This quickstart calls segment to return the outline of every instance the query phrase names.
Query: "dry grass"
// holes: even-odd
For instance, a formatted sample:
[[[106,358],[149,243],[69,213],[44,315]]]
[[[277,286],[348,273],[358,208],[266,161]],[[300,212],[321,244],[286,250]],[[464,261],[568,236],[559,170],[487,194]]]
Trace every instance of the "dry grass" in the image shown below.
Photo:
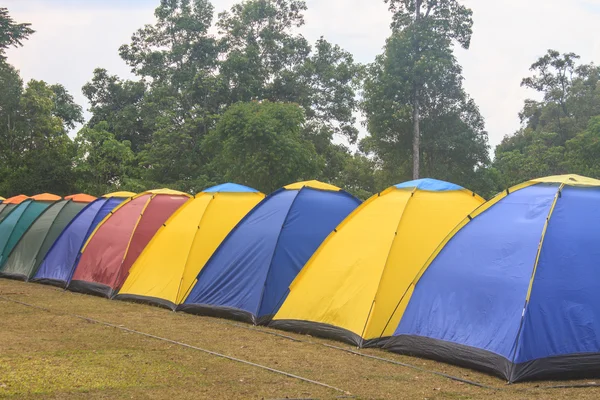
[[[114,398],[175,399],[241,399],[248,398],[281,399],[285,398],[320,399],[350,398],[365,399],[573,399],[600,399],[600,388],[562,389],[541,389],[558,382],[539,382],[508,386],[499,379],[468,370],[431,361],[392,354],[375,349],[362,350],[362,352],[418,366],[431,371],[443,372],[491,386],[500,390],[480,388],[409,368],[362,357],[323,346],[329,344],[351,349],[348,345],[292,334],[286,334],[302,341],[296,341],[264,333],[274,331],[216,319],[193,316],[142,305],[107,300],[63,291],[47,286],[0,280],[0,296],[48,308],[51,312],[28,307],[0,299],[0,398],[110,399]],[[69,314],[76,314],[171,339],[253,362],[322,382],[344,390],[347,394],[174,344],[79,319]]]

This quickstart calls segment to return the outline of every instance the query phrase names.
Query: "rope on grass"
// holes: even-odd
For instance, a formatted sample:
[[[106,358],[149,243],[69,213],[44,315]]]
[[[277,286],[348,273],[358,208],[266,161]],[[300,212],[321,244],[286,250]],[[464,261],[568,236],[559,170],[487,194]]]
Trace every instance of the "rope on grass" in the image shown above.
[[[308,383],[323,387],[349,395],[349,392],[325,383],[313,380],[297,375],[245,360],[216,352],[170,339],[150,334],[125,327],[97,320],[87,317],[75,314],[63,313],[59,313],[47,308],[0,296],[0,299],[32,308],[38,309],[49,313],[66,315],[97,324],[118,329],[124,331],[159,340],[195,350],[221,358],[258,368]]]

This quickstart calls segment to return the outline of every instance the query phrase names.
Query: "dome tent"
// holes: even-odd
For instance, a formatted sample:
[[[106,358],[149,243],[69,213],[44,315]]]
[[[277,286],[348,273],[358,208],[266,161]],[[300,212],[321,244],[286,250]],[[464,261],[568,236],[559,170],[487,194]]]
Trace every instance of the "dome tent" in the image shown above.
[[[107,215],[128,198],[136,195],[130,192],[117,192],[108,194],[92,202],[75,217],[63,231],[47,254],[31,281],[40,283],[53,285],[65,288],[69,282],[79,259],[80,252],[82,247],[96,227]]]
[[[87,195],[75,195],[56,202],[49,207],[41,214],[36,219],[22,236],[8,257],[5,263],[0,269],[0,276],[27,281],[37,270],[51,246],[70,221],[94,198]]]
[[[24,195],[17,195],[19,196],[12,197],[8,199],[4,199],[0,205],[0,222],[17,206],[27,199],[29,198]]]
[[[431,179],[421,179],[396,185],[374,195],[350,214],[322,244],[290,286],[289,295],[269,325],[276,328],[338,339],[359,346],[392,334],[395,327],[390,319],[397,303],[422,266],[441,242],[458,223],[484,202],[482,198],[457,185]]]
[[[97,295],[110,298],[116,293],[126,278],[131,266],[160,227],[178,208],[191,198],[187,193],[165,189],[158,189],[144,192],[133,197],[124,202],[107,216],[96,228],[82,249],[80,259],[67,289],[74,291]]]
[[[139,301],[163,306],[173,310],[183,301],[198,274],[218,246],[236,224],[257,204],[265,197],[262,193],[248,187],[229,183],[207,189],[197,194],[194,199],[183,206],[162,226],[132,267],[128,277],[115,299]]]
[[[29,228],[34,221],[50,206],[62,198],[52,194],[44,193],[26,199],[11,210],[0,223],[0,269],[4,264],[10,254],[22,236]]]
[[[433,358],[493,373],[513,382],[532,379],[600,376],[600,271],[598,267],[600,260],[600,181],[573,175],[536,179],[514,187],[500,194],[470,215],[447,238],[414,281],[398,309],[401,317],[393,336],[384,345],[388,350]]]
[[[287,293],[287,287],[328,234],[351,212],[359,205],[360,201],[337,187],[316,181],[308,181],[289,185],[272,193],[247,214],[223,241],[198,275],[197,280],[186,299],[176,310],[194,313],[238,319],[256,324],[266,322],[274,315]]]

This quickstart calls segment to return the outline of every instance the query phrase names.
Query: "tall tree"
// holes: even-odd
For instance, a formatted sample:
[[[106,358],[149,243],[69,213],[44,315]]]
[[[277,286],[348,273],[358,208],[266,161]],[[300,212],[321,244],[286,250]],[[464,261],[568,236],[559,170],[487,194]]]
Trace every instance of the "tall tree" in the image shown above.
[[[386,42],[384,50],[368,68],[364,85],[362,108],[366,116],[366,125],[370,135],[361,142],[361,149],[375,156],[381,169],[382,185],[390,185],[399,181],[426,175],[461,183],[468,186],[478,168],[489,163],[488,140],[483,119],[475,103],[465,92],[462,86],[462,71],[453,54],[452,44],[454,40],[467,48],[471,33],[471,12],[455,1],[390,1],[390,8],[394,13],[393,32]]]
[[[371,75],[378,74],[365,88],[367,101],[366,112],[368,120],[377,119],[380,113],[373,104],[379,101],[392,108],[391,113],[383,124],[389,126],[395,123],[390,119],[397,118],[405,122],[410,118],[412,134],[411,141],[412,175],[415,180],[420,176],[421,161],[422,119],[426,118],[429,110],[439,98],[443,89],[458,91],[460,84],[460,70],[453,56],[453,43],[457,43],[467,50],[469,46],[472,30],[472,11],[455,0],[385,0],[393,14],[392,29],[392,36],[387,42],[384,55],[379,57],[371,71]],[[374,88],[378,81],[392,86],[387,88]],[[376,130],[376,122],[368,121],[371,128]],[[405,131],[406,127],[395,127]],[[406,135],[404,131],[395,134]],[[380,101],[373,98],[380,97]]]
[[[10,46],[17,47],[23,46],[23,41],[27,39],[32,34],[36,31],[30,28],[31,24],[27,23],[17,23],[9,14],[8,8],[0,7],[0,62],[4,62],[6,58],[5,52]]]

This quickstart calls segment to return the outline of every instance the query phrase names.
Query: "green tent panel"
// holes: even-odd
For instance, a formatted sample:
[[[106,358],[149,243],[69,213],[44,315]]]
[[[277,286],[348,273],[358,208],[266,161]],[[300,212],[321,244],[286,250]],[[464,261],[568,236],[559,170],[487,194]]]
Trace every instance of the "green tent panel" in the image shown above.
[[[28,199],[28,197],[24,195],[20,195],[4,200],[0,205],[0,222],[2,222],[5,217],[9,215],[11,211],[24,201]]]
[[[44,211],[61,198],[57,196],[44,194],[44,195],[35,196],[25,201],[13,209],[0,224],[0,270],[7,260],[13,249],[31,225]]]
[[[63,230],[69,223],[87,204],[87,202],[78,202],[70,200],[62,200],[53,204],[41,214],[23,235],[6,260],[3,266],[0,267],[0,275],[6,277],[16,279],[27,280],[34,275],[49,249]]]

